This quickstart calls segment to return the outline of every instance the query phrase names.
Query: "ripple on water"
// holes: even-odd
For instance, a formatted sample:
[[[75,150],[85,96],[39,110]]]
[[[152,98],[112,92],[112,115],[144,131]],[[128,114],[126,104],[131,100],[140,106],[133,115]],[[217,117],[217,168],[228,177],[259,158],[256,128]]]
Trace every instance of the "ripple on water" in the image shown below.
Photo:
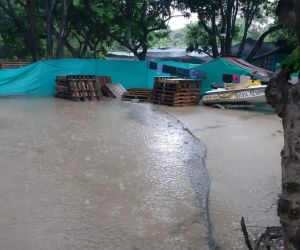
[[[206,199],[209,182],[203,163],[204,151],[203,146],[174,119],[159,111],[154,106],[113,102],[87,103],[76,103],[51,99],[15,99],[1,100],[0,121],[5,129],[0,130],[0,139],[9,143],[0,145],[1,162],[0,175],[0,193],[2,200],[0,210],[0,249],[14,249],[143,249],[208,249],[206,207]],[[11,127],[5,126],[11,122]]]

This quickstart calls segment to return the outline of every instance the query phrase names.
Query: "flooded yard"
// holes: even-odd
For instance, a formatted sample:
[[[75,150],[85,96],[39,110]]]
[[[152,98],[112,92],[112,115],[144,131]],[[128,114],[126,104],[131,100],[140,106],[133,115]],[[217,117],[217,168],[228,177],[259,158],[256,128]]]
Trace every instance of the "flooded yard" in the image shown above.
[[[213,229],[213,233],[215,240],[221,249],[236,250],[242,250],[247,249],[241,230],[240,222],[241,216],[245,217],[251,240],[257,239],[267,226],[280,226],[276,210],[278,193],[280,192],[281,178],[280,152],[283,145],[283,133],[280,118],[275,115],[270,108],[246,110],[223,110],[200,106],[183,108],[172,108],[164,107],[165,110],[173,115],[183,123],[192,133],[203,141],[207,148],[206,166],[209,172],[211,186],[209,198],[209,208]]]
[[[205,147],[187,131],[182,126],[177,120],[160,111],[154,106],[119,102],[114,100],[108,100],[97,103],[77,103],[49,98],[39,99],[0,99],[0,195],[1,199],[0,214],[0,249],[10,250],[97,249],[209,249],[213,244],[210,233],[207,205],[209,182],[208,174],[204,166]]]

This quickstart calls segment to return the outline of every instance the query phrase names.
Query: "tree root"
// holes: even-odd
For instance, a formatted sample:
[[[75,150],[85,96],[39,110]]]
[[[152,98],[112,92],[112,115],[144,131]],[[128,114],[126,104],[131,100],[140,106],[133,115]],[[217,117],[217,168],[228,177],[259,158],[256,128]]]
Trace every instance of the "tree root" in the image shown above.
[[[266,227],[264,232],[260,234],[260,236],[255,240],[251,243],[245,222],[244,217],[242,217],[241,220],[241,229],[243,233],[245,241],[246,244],[249,250],[264,250],[262,249],[271,250],[283,249],[283,245],[282,228],[280,227]]]

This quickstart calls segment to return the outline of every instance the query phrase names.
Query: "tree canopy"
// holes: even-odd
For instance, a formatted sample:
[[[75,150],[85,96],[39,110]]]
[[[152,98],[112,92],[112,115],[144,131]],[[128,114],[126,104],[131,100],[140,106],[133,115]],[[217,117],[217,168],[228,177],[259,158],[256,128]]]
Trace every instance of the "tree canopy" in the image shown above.
[[[69,56],[81,58],[104,56],[108,49],[119,47],[131,52],[139,59],[144,60],[148,49],[153,45],[174,46],[183,46],[185,36],[188,49],[204,52],[215,57],[221,54],[231,54],[231,48],[233,44],[240,44],[238,55],[242,53],[247,38],[253,34],[262,37],[261,42],[270,34],[275,31],[281,29],[281,25],[273,24],[258,27],[261,20],[267,23],[266,16],[274,16],[276,4],[272,1],[254,0],[168,0],[38,0],[0,0],[0,45],[8,57],[30,58],[34,60],[45,58],[59,58]],[[177,33],[171,32],[168,27],[168,22],[174,15],[174,10],[180,10],[186,17],[190,12],[198,13],[198,22]]]
[[[30,57],[34,60],[41,58],[59,58],[63,57],[67,54],[75,57],[95,57],[100,56],[106,52],[115,41],[132,52],[138,59],[144,59],[148,48],[153,40],[157,37],[162,37],[164,33],[160,32],[167,29],[169,20],[171,19],[173,12],[172,6],[174,1],[168,0],[161,1],[155,0],[110,0],[17,0],[13,1],[9,0],[0,0],[1,27],[0,28],[1,44],[8,56]]]
[[[183,10],[187,9],[198,14],[198,27],[192,26],[189,32],[191,38],[188,42],[188,46],[190,50],[196,50],[200,52],[204,52],[214,57],[216,57],[221,54],[231,54],[231,49],[234,42],[238,40],[239,48],[237,55],[241,55],[244,49],[245,43],[250,33],[257,30],[252,28],[260,21],[267,16],[274,17],[276,3],[262,0],[210,0],[206,1],[188,0],[179,1],[179,7]],[[257,39],[262,42],[266,36],[275,31],[279,30],[283,27],[277,24],[273,24],[264,32],[260,32],[261,39]],[[252,58],[255,53],[255,49],[251,55],[251,56]]]

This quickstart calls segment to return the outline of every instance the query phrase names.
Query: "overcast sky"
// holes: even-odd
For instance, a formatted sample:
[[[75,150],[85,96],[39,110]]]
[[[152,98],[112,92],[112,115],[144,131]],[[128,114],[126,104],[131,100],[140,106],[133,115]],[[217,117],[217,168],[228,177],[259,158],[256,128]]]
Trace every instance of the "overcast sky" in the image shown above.
[[[197,14],[192,14],[192,15],[189,19],[182,17],[176,17],[172,18],[169,22],[169,27],[170,25],[171,30],[181,29],[182,28],[187,24],[191,22],[193,22],[197,21]],[[181,13],[175,10],[174,15],[180,15]]]

